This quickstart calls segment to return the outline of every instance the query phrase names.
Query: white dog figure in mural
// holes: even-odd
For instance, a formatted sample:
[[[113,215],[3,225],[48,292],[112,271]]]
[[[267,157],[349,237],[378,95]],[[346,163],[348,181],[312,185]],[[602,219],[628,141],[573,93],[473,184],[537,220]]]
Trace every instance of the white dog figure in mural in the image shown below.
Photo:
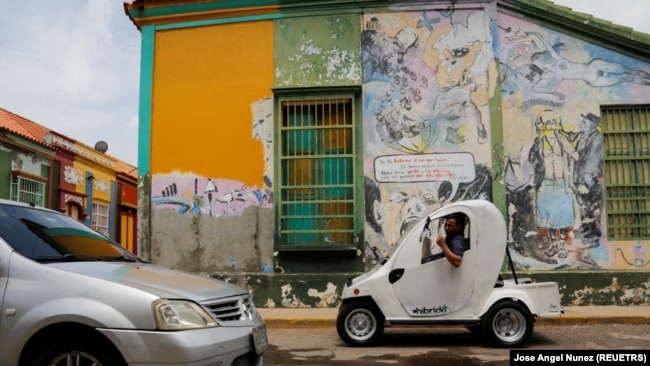
[[[449,136],[453,132],[458,132],[461,127],[471,120],[475,120],[478,134],[478,143],[484,143],[487,139],[487,132],[481,116],[487,114],[487,110],[479,112],[478,108],[486,107],[494,94],[497,82],[497,70],[491,45],[491,38],[489,28],[489,19],[484,12],[471,12],[468,17],[466,25],[452,20],[450,24],[437,29],[430,33],[425,46],[423,56],[424,63],[437,72],[436,80],[444,89],[435,100],[434,114],[439,122],[447,122],[450,126],[447,138],[449,142],[462,142],[464,138]]]

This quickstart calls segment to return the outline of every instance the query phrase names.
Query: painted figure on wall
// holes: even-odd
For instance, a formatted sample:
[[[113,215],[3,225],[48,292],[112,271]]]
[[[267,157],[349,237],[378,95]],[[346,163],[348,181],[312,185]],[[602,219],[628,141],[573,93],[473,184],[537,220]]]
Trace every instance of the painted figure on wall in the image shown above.
[[[600,58],[594,58],[586,62],[578,62],[562,56],[565,46],[561,43],[552,44],[538,32],[515,30],[510,27],[502,29],[505,34],[505,38],[512,43],[507,52],[507,57],[502,67],[502,83],[504,91],[511,95],[516,95],[522,109],[527,110],[535,106],[541,105],[558,109],[564,107],[567,96],[557,89],[564,80],[580,80],[592,87],[608,87],[623,83],[631,83],[643,85],[650,85],[650,73],[643,70],[636,70],[630,69],[619,63],[610,61]]]
[[[478,107],[487,105],[494,94],[497,80],[497,70],[491,46],[489,27],[489,20],[483,12],[471,12],[467,18],[466,24],[452,16],[450,23],[431,32],[424,47],[423,60],[436,74],[436,80],[443,89],[436,98],[434,105],[434,117],[439,124],[446,124],[447,140],[463,142],[464,138],[461,129],[468,122],[475,122],[479,143],[484,143],[487,139],[487,130],[483,121]]]
[[[543,235],[544,254],[548,257],[557,256],[562,259],[567,258],[567,251],[565,247],[571,243],[570,232],[574,225],[575,219],[571,174],[568,170],[570,159],[576,160],[578,155],[572,144],[562,132],[563,127],[560,116],[556,111],[545,110],[538,114],[535,120],[535,128],[538,134],[534,141],[529,154],[529,161],[534,167],[534,172],[536,195],[535,220],[536,225]]]
[[[363,77],[365,85],[371,85],[372,101],[370,107],[374,125],[373,131],[385,146],[395,151],[407,154],[428,152],[435,132],[435,126],[432,122],[431,115],[425,108],[424,94],[429,86],[428,79],[431,75],[420,73],[421,66],[416,55],[420,52],[417,48],[418,35],[413,29],[407,28],[399,29],[395,36],[391,36],[381,30],[381,23],[378,18],[373,17],[366,23],[366,29],[362,33],[362,51]]]
[[[506,185],[509,208],[509,241],[516,252],[536,260],[538,265],[546,264],[553,268],[583,266],[594,268],[600,267],[594,260],[590,249],[598,247],[603,234],[601,229],[603,192],[602,149],[602,135],[598,129],[600,118],[592,113],[581,114],[577,131],[566,130],[557,111],[545,110],[538,114],[534,121],[537,136],[529,147],[520,151],[520,158],[509,159],[506,168]],[[522,266],[526,267],[534,263],[527,259],[519,258]]]
[[[428,153],[439,150],[441,146],[452,148],[467,146],[469,138],[483,144],[487,138],[489,112],[488,103],[493,96],[497,83],[496,64],[492,49],[491,34],[489,29],[490,19],[484,11],[449,11],[440,12],[443,16],[435,16],[425,12],[418,16],[418,28],[400,27],[393,37],[383,22],[394,25],[397,19],[387,19],[376,16],[370,17],[362,34],[362,57],[364,85],[369,94],[367,107],[373,115],[375,132],[380,141],[392,150],[404,153]],[[407,13],[396,17],[405,24],[412,23],[412,15]]]
[[[581,116],[578,132],[572,132],[562,131],[575,145],[578,157],[573,164],[573,187],[581,213],[581,223],[578,229],[582,236],[583,243],[590,247],[597,247],[602,234],[601,227],[601,209],[603,198],[603,144],[602,135],[598,129],[601,118],[591,113]]]
[[[372,178],[365,177],[365,210],[367,232],[366,237],[366,245],[369,249],[373,247],[383,255],[390,251],[404,233],[414,224],[418,222],[426,215],[440,206],[435,189],[436,183],[417,185],[421,189],[414,193],[410,193],[412,186],[406,185],[391,185],[382,189]]]

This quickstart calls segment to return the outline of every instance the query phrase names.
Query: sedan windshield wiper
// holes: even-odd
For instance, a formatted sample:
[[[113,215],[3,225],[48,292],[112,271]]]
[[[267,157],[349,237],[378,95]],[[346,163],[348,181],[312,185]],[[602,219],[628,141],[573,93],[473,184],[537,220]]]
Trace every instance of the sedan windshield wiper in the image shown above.
[[[83,261],[97,261],[98,259],[97,257],[81,255],[73,254],[67,254],[59,256],[41,256],[34,258],[35,261],[40,262],[62,262]]]
[[[98,256],[96,260],[107,261],[130,262],[137,262],[138,260],[137,258],[133,257],[128,257],[123,255],[119,255],[117,256]]]

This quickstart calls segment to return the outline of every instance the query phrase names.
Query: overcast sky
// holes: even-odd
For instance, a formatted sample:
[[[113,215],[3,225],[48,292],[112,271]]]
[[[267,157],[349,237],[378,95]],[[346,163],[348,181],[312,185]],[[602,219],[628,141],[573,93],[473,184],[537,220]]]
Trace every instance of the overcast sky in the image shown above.
[[[92,147],[101,139],[108,144],[108,154],[133,165],[137,165],[137,128],[140,56],[140,33],[124,13],[122,0],[0,0],[0,107],[22,116]],[[554,0],[558,4],[650,34],[650,0]]]
[[[108,144],[108,154],[133,165],[137,165],[137,128],[140,56],[140,33],[124,13],[122,1],[116,0],[0,0],[0,107],[79,141],[91,147],[101,140]]]

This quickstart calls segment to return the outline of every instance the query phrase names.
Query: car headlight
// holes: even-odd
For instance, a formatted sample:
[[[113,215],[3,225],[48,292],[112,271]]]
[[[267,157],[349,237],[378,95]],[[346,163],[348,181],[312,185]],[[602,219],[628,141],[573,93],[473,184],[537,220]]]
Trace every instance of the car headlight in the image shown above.
[[[153,310],[157,328],[161,330],[180,330],[201,328],[218,326],[214,319],[205,310],[195,303],[183,300],[178,300],[158,299],[153,304]]]

